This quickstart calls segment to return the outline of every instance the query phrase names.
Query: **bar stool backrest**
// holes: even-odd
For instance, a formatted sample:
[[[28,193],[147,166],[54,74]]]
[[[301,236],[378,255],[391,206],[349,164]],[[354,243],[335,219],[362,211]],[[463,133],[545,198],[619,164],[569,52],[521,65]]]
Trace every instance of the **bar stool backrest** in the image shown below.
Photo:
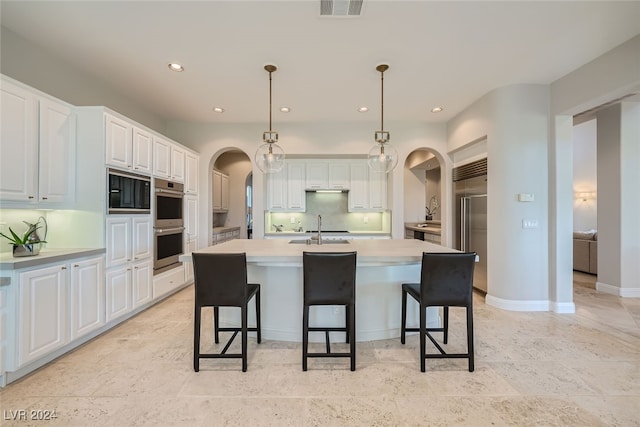
[[[428,253],[424,252],[422,258],[421,281],[421,291],[422,299],[428,302],[428,306],[453,306],[470,307],[472,302],[473,286],[473,277],[476,253]]]
[[[246,253],[226,253],[214,254],[192,253],[196,303],[200,306],[241,306],[247,302],[247,278]]]
[[[356,252],[303,252],[303,259],[304,305],[327,305],[355,303],[356,258]]]

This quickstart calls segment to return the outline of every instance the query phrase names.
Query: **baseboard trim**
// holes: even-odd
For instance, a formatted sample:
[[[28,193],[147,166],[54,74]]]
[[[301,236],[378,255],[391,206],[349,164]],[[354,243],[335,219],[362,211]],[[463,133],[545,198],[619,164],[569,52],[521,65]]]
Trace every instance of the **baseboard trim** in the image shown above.
[[[552,310],[553,312],[561,314],[574,314],[576,311],[575,304],[572,302],[552,302],[551,304]]]
[[[546,300],[533,300],[529,301],[515,300],[509,300],[503,299],[487,294],[486,297],[485,302],[489,305],[506,310],[513,311],[551,311],[550,306],[550,302]]]
[[[605,293],[610,294],[621,297],[628,298],[640,298],[640,288],[623,288],[616,286],[597,281],[596,282],[596,290]]]

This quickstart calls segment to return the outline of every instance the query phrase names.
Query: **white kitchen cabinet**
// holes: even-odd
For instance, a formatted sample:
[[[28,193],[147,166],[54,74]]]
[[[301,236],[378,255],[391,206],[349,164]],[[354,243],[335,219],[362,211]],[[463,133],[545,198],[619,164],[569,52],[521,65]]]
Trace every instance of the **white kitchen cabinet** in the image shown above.
[[[75,194],[75,117],[70,107],[47,99],[39,99],[39,175],[38,195],[41,203],[55,203],[72,202]]]
[[[157,137],[153,137],[153,176],[169,179],[170,178],[171,170],[171,143],[164,139]]]
[[[126,314],[132,310],[132,268],[129,264],[124,266],[107,270],[106,275],[106,323],[110,321]]]
[[[306,189],[314,190],[321,189],[329,189],[329,174],[328,163],[325,161],[322,162],[308,162],[306,165]]]
[[[267,187],[267,209],[270,211],[282,211],[287,209],[287,189],[286,172],[287,168],[282,168],[280,171],[268,174],[266,177]]]
[[[213,193],[212,197],[213,201],[213,212],[227,212],[229,208],[229,176],[223,173],[213,170]]]
[[[369,208],[372,210],[385,210],[387,207],[387,173],[374,171],[369,170]]]
[[[29,207],[54,205],[64,207],[73,201],[75,194],[75,116],[71,106],[60,101],[56,101],[37,92],[13,83],[3,76],[1,81],[0,140],[0,200],[10,202],[19,202],[11,206],[20,207],[24,205]]]
[[[131,271],[132,291],[132,308],[135,309],[152,301],[153,297],[152,277],[153,275],[153,262],[151,259],[147,259],[140,262],[133,262]]]
[[[185,237],[184,236],[185,242],[185,253],[189,253],[197,249],[198,249],[197,240],[198,242],[198,197],[194,195],[186,195],[184,199]],[[185,282],[193,282],[193,270],[192,263],[188,262],[184,263]]]
[[[152,300],[153,248],[152,241],[153,237],[152,220],[150,215],[111,215],[106,219],[107,238],[106,305],[106,320],[109,321],[121,316],[142,305]]]
[[[185,178],[185,157],[186,153],[185,150],[174,144],[172,144],[171,151],[171,165],[170,174],[171,180],[179,182],[184,182]]]
[[[366,161],[360,162],[351,162],[350,167],[349,212],[355,212],[360,211],[369,212],[386,210],[387,204],[387,174],[371,171]]]
[[[90,259],[71,263],[70,302],[70,327],[71,334],[70,339],[74,340],[104,325],[105,321],[105,292],[104,263],[102,257]]]
[[[329,163],[328,168],[328,189],[333,190],[345,190],[350,188],[350,167],[349,163],[338,160]]]
[[[271,211],[304,212],[306,208],[306,198],[305,194],[306,178],[306,165],[304,161],[288,161],[286,167],[280,171],[275,173],[271,173],[267,175],[267,209]]]
[[[132,163],[133,169],[137,172],[151,175],[153,166],[152,160],[153,146],[152,136],[150,132],[134,126],[133,129],[132,152]]]
[[[126,169],[130,169],[132,165],[133,150],[132,149],[132,123],[110,114],[105,114],[106,159],[106,164]]]
[[[185,176],[185,150],[163,138],[157,137],[153,137],[153,175],[159,177],[178,182],[184,182]]]
[[[153,277],[153,298],[156,299],[161,297],[177,289],[185,283],[184,265],[180,265],[180,266],[159,274]]]
[[[19,275],[19,299],[20,303],[19,326],[19,365],[22,366],[63,346],[69,341],[67,300],[68,298],[67,265],[63,264],[24,272]]]
[[[286,181],[287,187],[287,200],[286,205],[288,211],[293,211],[304,212],[306,208],[305,182],[306,170],[305,164],[301,162],[288,162],[287,167],[287,177]]]
[[[192,153],[186,151],[185,162],[185,187],[184,185],[185,194],[197,194],[198,190],[198,173],[199,157]]]

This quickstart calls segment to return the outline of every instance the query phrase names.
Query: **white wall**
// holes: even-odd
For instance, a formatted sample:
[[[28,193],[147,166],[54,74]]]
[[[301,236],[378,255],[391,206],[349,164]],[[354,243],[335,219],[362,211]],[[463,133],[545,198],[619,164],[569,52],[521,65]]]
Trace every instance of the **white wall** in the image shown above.
[[[472,142],[480,140],[486,135],[489,164],[488,181],[488,284],[487,303],[512,310],[545,310],[549,309],[547,234],[548,187],[547,150],[549,127],[548,123],[549,87],[542,85],[514,85],[495,90],[486,95],[448,123],[448,151],[457,150]],[[534,202],[517,202],[517,193],[532,193],[535,198]],[[538,221],[538,228],[522,229],[522,223],[524,219]]]
[[[160,133],[164,133],[165,122],[162,118],[150,113],[126,94],[120,93],[107,82],[96,78],[60,59],[7,29],[1,26],[0,49],[1,55],[0,72],[46,93],[76,106],[106,106]]]
[[[574,194],[583,192],[592,193],[597,196],[596,137],[596,133],[597,121],[594,119],[574,126],[573,131],[573,186]],[[574,197],[573,202],[574,206],[573,211],[573,229],[579,231],[597,229],[597,200],[594,198],[583,199]]]

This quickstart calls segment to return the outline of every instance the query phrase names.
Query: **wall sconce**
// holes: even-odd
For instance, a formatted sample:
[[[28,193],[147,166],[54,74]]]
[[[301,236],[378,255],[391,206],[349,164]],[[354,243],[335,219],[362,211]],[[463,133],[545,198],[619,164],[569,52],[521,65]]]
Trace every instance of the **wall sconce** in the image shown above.
[[[591,200],[596,198],[596,192],[575,192],[574,194],[574,198],[577,199],[581,200],[584,202]]]

